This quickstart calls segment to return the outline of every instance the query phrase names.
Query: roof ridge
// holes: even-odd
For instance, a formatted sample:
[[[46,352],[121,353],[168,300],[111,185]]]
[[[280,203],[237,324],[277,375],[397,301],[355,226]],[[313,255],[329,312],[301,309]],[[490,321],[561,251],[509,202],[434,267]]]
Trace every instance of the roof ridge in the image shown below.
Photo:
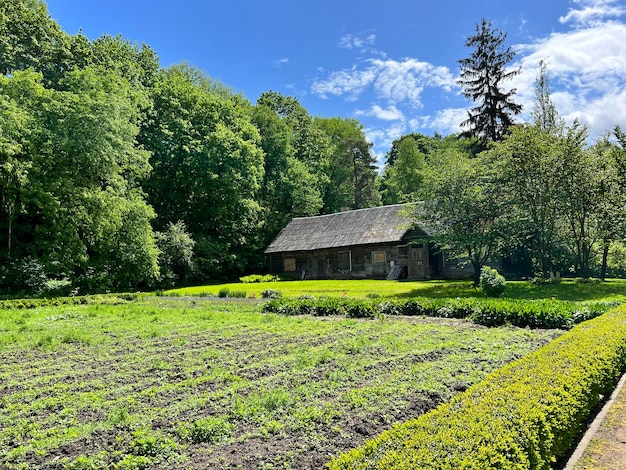
[[[319,218],[323,217],[336,216],[342,214],[357,212],[362,211],[368,211],[372,210],[402,206],[409,206],[417,204],[415,201],[410,203],[402,203],[385,205],[366,208],[352,209],[344,211],[336,212],[331,213],[312,216],[303,216],[293,217],[292,220],[303,219]]]

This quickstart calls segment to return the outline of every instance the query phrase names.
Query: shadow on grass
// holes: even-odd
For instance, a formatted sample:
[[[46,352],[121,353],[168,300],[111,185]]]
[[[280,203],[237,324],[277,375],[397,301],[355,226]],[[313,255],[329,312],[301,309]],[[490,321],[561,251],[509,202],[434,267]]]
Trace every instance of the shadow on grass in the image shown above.
[[[573,280],[566,279],[559,284],[535,285],[527,281],[508,281],[503,298],[522,299],[550,299],[576,301],[590,301],[617,300],[626,301],[626,280],[620,279],[613,279],[591,284],[577,283]],[[433,298],[476,297],[484,297],[482,291],[473,287],[471,282],[461,281],[433,281],[422,287],[408,292],[389,295],[394,298],[429,297]]]

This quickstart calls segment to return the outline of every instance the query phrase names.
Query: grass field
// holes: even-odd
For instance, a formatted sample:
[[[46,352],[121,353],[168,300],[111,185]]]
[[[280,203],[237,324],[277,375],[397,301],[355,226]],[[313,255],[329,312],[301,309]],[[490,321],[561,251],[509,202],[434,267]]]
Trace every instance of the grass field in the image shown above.
[[[396,422],[420,415],[481,379],[492,370],[535,349],[559,335],[561,331],[481,327],[465,321],[421,318],[382,318],[371,320],[278,316],[260,313],[261,304],[253,299],[241,302],[188,298],[150,297],[121,305],[83,305],[0,311],[0,467],[9,469],[174,468],[320,468],[335,454],[356,446]],[[362,282],[319,285],[317,290],[363,295],[381,290],[403,295],[423,288],[424,283]],[[270,286],[301,293],[305,288],[295,282]],[[456,292],[468,289],[462,283],[449,288]],[[448,288],[433,283],[430,292]],[[262,290],[270,285],[254,285]]]
[[[304,281],[286,281],[248,284],[236,283],[183,288],[166,291],[166,294],[193,296],[201,294],[217,295],[221,289],[229,289],[233,291],[245,291],[248,296],[261,297],[261,292],[266,289],[281,291],[285,297],[296,297],[300,295],[321,295],[338,296],[363,297],[369,294],[375,294],[385,297],[395,297],[399,298],[420,296],[433,297],[483,297],[481,290],[472,287],[471,282],[465,281],[392,281],[370,280],[320,281],[306,280]],[[579,301],[592,300],[615,300],[626,301],[626,279],[611,279],[601,283],[583,284],[571,279],[564,279],[560,284],[534,285],[526,281],[508,281],[504,297],[520,299],[550,299]]]

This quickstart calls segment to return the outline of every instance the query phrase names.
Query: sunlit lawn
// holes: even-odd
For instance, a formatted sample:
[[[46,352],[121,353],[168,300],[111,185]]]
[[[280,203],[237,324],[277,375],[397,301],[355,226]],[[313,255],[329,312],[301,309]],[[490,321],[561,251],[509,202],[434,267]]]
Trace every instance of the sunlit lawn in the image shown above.
[[[435,297],[483,297],[482,291],[474,289],[470,281],[397,281],[375,280],[306,280],[304,281],[285,281],[266,283],[235,283],[190,287],[165,291],[166,294],[191,296],[204,295],[217,295],[221,289],[227,288],[233,291],[245,291],[247,296],[261,297],[261,291],[268,289],[279,291],[286,297],[296,297],[302,295],[316,295],[363,297],[373,293],[383,297],[414,297],[418,296]],[[564,279],[560,284],[546,285],[534,285],[526,281],[508,281],[504,297],[522,299],[550,299],[579,301],[590,300],[619,300],[626,301],[626,279],[611,279],[601,283],[585,284],[576,282],[572,279]]]

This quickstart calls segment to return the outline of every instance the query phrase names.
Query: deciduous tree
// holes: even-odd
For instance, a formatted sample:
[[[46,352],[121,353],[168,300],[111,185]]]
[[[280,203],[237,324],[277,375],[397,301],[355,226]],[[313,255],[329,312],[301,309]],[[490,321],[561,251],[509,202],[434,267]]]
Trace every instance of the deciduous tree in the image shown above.
[[[471,159],[461,153],[449,153],[445,161],[441,161],[436,171],[430,170],[428,177],[428,199],[424,205],[424,219],[427,225],[435,229],[435,242],[454,258],[465,259],[472,265],[474,285],[478,287],[481,269],[499,250],[505,243],[508,230],[508,223],[506,201],[502,196],[499,189],[496,167],[486,155]]]
[[[149,120],[144,124],[141,135],[141,143],[151,154],[152,173],[144,185],[150,203],[157,213],[156,228],[162,232],[171,221],[182,220],[196,242],[195,249],[198,275],[205,279],[239,274],[258,250],[262,216],[257,194],[263,177],[263,154],[258,130],[251,122],[252,107],[245,99],[191,67],[183,65],[164,69],[152,90],[154,108]]]

